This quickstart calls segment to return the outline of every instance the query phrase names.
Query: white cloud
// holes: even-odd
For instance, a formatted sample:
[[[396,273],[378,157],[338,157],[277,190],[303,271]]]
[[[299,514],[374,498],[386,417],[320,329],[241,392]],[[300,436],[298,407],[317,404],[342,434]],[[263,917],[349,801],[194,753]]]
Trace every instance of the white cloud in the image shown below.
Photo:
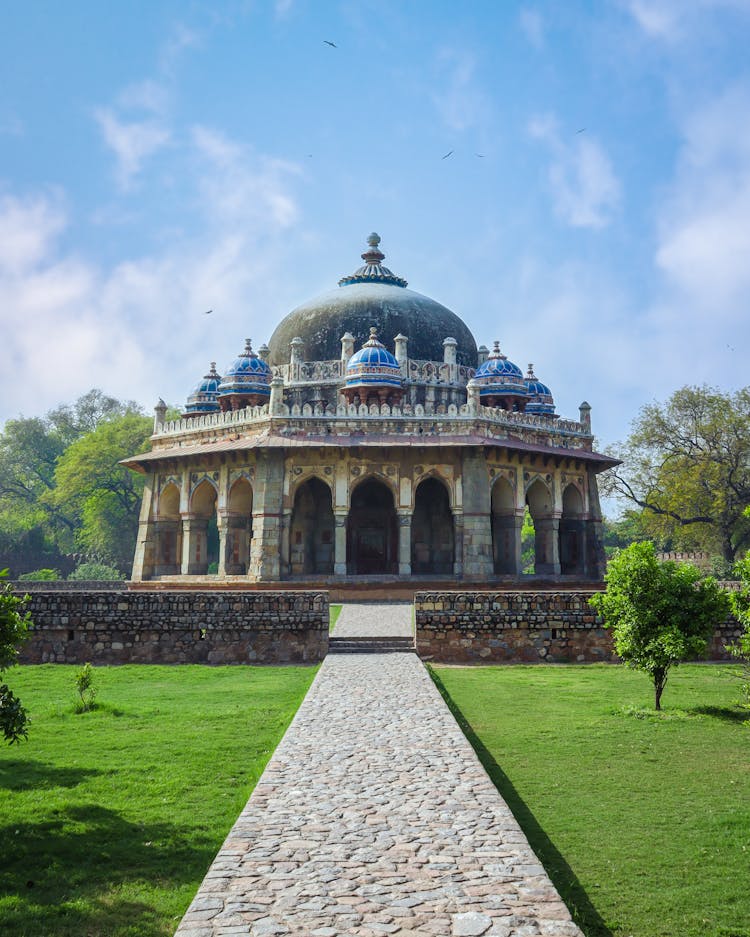
[[[608,156],[599,142],[593,136],[576,133],[568,140],[564,139],[556,119],[549,114],[532,119],[528,128],[531,136],[547,145],[552,158],[548,168],[548,178],[556,211],[569,225],[576,227],[601,228],[607,225],[620,201],[621,187]]]
[[[141,170],[146,160],[170,142],[170,130],[160,121],[154,119],[126,122],[119,119],[110,109],[100,109],[94,113],[106,143],[113,152],[116,160],[116,179],[122,188],[128,188]]]
[[[653,39],[669,42],[679,41],[692,34],[701,15],[710,15],[722,10],[750,13],[750,0],[674,0],[622,0],[622,4],[645,34]]]
[[[538,49],[542,48],[544,44],[544,40],[545,24],[542,16],[538,9],[526,6],[522,8],[519,14],[519,23],[522,30],[531,44]]]
[[[7,273],[19,273],[35,266],[47,255],[54,240],[65,226],[66,219],[59,195],[36,195],[25,199],[8,195],[0,197],[0,269]]]
[[[750,87],[736,87],[693,114],[687,121],[675,179],[669,198],[661,210],[659,220],[659,240],[656,262],[672,288],[701,310],[710,310],[715,317],[745,321],[750,303],[750,125],[746,122],[750,108]]]
[[[439,76],[437,83],[439,91],[433,95],[433,100],[442,120],[451,131],[460,132],[479,125],[486,119],[489,111],[488,98],[478,85],[475,77],[476,63],[473,55],[457,50],[443,50],[438,57]]]
[[[191,225],[186,232],[171,232],[156,250],[107,266],[64,251],[62,238],[71,224],[59,195],[47,193],[25,198],[8,194],[0,200],[0,304],[5,339],[0,345],[0,421],[23,412],[36,415],[97,385],[120,397],[151,401],[160,396],[180,404],[213,357],[223,367],[241,348],[246,332],[259,342],[270,337],[280,285],[286,281],[280,265],[290,238],[297,237],[298,206],[291,187],[297,168],[260,156],[205,126],[189,135],[183,149],[187,160],[173,171],[186,173],[184,187],[197,193]],[[202,314],[213,307],[213,316]]]

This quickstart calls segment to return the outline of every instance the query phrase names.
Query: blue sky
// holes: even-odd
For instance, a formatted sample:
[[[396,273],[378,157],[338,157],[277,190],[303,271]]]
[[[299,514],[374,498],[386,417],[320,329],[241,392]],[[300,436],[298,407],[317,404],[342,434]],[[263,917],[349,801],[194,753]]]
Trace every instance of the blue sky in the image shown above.
[[[180,405],[212,359],[223,369],[250,336],[261,345],[286,313],[356,268],[369,231],[379,231],[390,269],[462,316],[482,344],[498,339],[506,355],[550,384],[561,414],[573,417],[585,397],[602,446],[623,437],[639,406],[687,384],[706,383],[729,390],[746,385],[750,314],[750,0],[618,0],[547,2],[330,2],[307,0],[240,2],[30,2],[4,5],[0,47],[0,419],[40,414],[94,386],[152,407],[158,396]]]

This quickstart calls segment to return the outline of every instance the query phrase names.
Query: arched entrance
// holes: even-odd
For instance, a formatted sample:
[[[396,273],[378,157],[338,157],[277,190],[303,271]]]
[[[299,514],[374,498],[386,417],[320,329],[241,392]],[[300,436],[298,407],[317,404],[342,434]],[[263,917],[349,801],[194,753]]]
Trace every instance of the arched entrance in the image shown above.
[[[396,513],[392,491],[384,484],[372,477],[361,482],[352,493],[347,525],[347,569],[350,574],[381,574],[396,573],[398,557]]]
[[[333,573],[334,563],[334,519],[330,486],[314,476],[298,487],[295,496],[290,528],[290,569],[292,575],[313,574],[329,575]]]
[[[189,575],[203,575],[216,572],[218,568],[219,550],[219,540],[216,513],[217,492],[215,488],[207,479],[203,479],[194,490],[190,502],[190,513],[183,521],[183,536],[187,538],[188,543],[187,570],[182,570]]]
[[[443,483],[435,478],[429,478],[422,481],[416,489],[414,510],[411,527],[411,569],[414,574],[452,574],[454,561],[454,526],[448,491]]]
[[[559,565],[557,545],[557,524],[553,516],[551,492],[541,479],[536,478],[526,491],[526,501],[533,521],[535,533],[535,561],[534,566],[536,575],[555,575],[559,573]]]
[[[515,512],[515,498],[512,486],[507,478],[500,476],[493,486],[491,494],[491,511],[493,554],[493,568],[495,573],[516,575],[518,571],[520,550],[519,545],[520,534]]]
[[[247,573],[252,535],[253,490],[249,481],[243,477],[234,482],[230,490],[227,505],[227,515],[225,519],[225,555],[224,564],[225,572],[230,575],[243,575]]]
[[[155,575],[175,575],[180,573],[182,542],[182,536],[180,512],[180,493],[176,484],[169,482],[159,495],[158,506],[158,512],[155,522],[155,528],[157,543],[155,570]]]
[[[585,554],[584,545],[584,535],[585,523],[583,519],[583,500],[579,490],[574,484],[568,484],[563,493],[563,512],[560,520],[559,541],[559,548],[561,573],[569,575],[583,575]]]

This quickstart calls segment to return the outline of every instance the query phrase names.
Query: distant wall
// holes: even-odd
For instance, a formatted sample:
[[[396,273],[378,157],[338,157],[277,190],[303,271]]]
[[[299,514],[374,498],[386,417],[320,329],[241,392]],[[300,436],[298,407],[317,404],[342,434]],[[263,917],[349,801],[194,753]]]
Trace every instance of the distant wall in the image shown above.
[[[329,605],[327,592],[139,592],[30,591],[29,611],[35,624],[20,656],[21,663],[82,663],[88,661],[101,664],[144,663],[197,663],[218,664],[251,663],[312,663],[322,660],[328,649]]]
[[[423,658],[455,663],[576,662],[615,661],[610,633],[587,602],[594,591],[572,592],[422,592],[415,595],[416,639],[417,653]],[[710,645],[708,659],[725,661],[729,657],[723,645],[736,641],[743,629],[733,618],[718,625]]]
[[[121,580],[95,580],[91,581],[79,580],[14,580],[9,582],[15,592],[19,594],[36,592],[63,591],[67,592],[116,591],[125,591],[128,587],[127,581]]]

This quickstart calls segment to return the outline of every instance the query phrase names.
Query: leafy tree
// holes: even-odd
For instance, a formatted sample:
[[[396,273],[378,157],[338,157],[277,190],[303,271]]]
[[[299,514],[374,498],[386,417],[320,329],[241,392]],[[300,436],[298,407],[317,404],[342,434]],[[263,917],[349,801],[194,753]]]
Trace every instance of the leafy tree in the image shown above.
[[[128,412],[105,420],[94,429],[71,444],[59,458],[54,477],[55,487],[49,496],[60,508],[76,520],[76,543],[89,553],[106,558],[123,570],[131,562],[138,527],[138,510],[143,488],[143,479],[118,464],[120,460],[148,448],[153,421],[137,413]]]
[[[612,557],[616,551],[628,546],[634,542],[649,539],[646,534],[641,511],[626,510],[620,518],[613,520],[603,517],[603,539],[605,551],[608,558]]]
[[[15,664],[17,660],[19,646],[26,638],[31,623],[29,613],[21,614],[28,597],[20,597],[13,594],[9,583],[4,583],[0,588],[0,674]],[[0,728],[6,741],[10,744],[18,742],[28,734],[28,715],[18,698],[12,692],[3,682],[0,686]],[[7,575],[7,570],[2,570],[0,577]]]
[[[609,562],[605,580],[607,590],[592,597],[590,603],[604,619],[605,627],[611,628],[616,652],[626,665],[649,674],[654,684],[656,710],[661,710],[661,699],[670,668],[683,661],[703,654],[717,622],[729,611],[726,594],[712,577],[703,577],[700,571],[691,564],[658,561],[653,543],[640,542],[623,549]]]
[[[655,403],[643,407],[633,424],[628,440],[613,452],[624,464],[609,471],[603,479],[603,493],[620,497],[642,509],[642,519],[646,532],[653,538],[674,540],[673,548],[720,554],[731,564],[750,546],[750,518],[744,513],[750,502],[750,386],[729,394],[705,386],[681,388],[663,404]]]
[[[94,672],[91,663],[88,662],[76,673],[75,680],[76,689],[79,695],[79,699],[76,705],[76,712],[80,714],[92,710],[95,706],[95,700],[98,690],[94,683]]]
[[[16,568],[46,565],[63,565],[63,556],[74,549],[79,519],[66,503],[53,496],[56,483],[55,474],[59,460],[70,445],[95,429],[104,421],[141,411],[133,401],[121,402],[93,389],[72,404],[56,408],[42,418],[21,418],[7,422],[0,436],[0,555]]]
[[[746,704],[750,704],[750,554],[736,564],[735,571],[741,582],[741,588],[736,592],[730,593],[730,600],[733,613],[745,629],[737,644],[726,646],[732,657],[742,664],[742,694]]]

